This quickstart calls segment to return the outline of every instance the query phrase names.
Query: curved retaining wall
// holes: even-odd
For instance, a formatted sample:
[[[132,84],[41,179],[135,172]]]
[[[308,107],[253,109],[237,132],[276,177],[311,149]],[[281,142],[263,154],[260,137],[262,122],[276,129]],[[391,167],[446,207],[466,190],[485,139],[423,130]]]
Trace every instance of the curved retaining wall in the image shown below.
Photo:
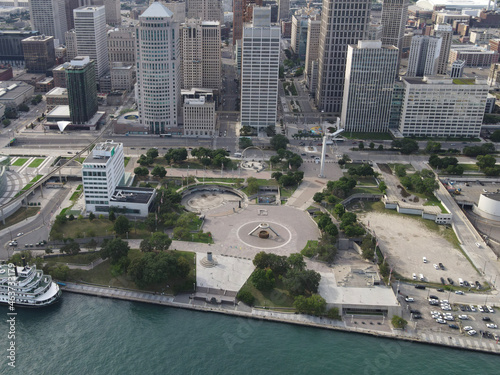
[[[228,192],[234,194],[244,200],[247,198],[245,194],[238,190],[231,187],[217,184],[204,184],[200,185],[189,187],[182,192],[182,198],[188,195],[198,191],[207,191]]]

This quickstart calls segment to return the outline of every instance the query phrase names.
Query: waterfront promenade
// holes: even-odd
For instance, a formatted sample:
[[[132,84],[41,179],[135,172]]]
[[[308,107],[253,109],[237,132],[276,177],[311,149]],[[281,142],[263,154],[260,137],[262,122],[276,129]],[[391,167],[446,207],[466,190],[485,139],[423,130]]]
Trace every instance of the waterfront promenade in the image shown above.
[[[68,292],[129,301],[148,303],[166,306],[195,310],[203,312],[213,312],[240,317],[300,325],[319,328],[367,334],[375,336],[443,346],[459,349],[472,350],[496,354],[500,354],[500,346],[491,340],[484,339],[478,340],[456,334],[451,336],[449,332],[443,333],[437,331],[432,333],[411,329],[405,331],[388,328],[387,322],[379,324],[381,319],[367,316],[344,317],[345,321],[336,321],[322,317],[318,317],[302,314],[289,313],[259,308],[251,308],[241,303],[233,304],[212,304],[192,299],[190,295],[182,295],[174,296],[101,286],[71,283],[67,282],[62,288],[64,292]],[[364,326],[365,321],[369,323]],[[353,323],[363,323],[358,325]]]

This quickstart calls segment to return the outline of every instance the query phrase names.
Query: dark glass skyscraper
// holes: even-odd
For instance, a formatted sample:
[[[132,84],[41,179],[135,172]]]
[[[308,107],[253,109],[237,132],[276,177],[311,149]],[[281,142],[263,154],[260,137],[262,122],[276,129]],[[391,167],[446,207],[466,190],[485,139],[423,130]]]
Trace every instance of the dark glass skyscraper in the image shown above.
[[[71,65],[66,69],[67,79],[67,87],[69,100],[70,116],[72,124],[82,124],[87,122],[94,116],[98,109],[95,61],[90,59],[87,55],[83,57],[77,57],[71,61]]]

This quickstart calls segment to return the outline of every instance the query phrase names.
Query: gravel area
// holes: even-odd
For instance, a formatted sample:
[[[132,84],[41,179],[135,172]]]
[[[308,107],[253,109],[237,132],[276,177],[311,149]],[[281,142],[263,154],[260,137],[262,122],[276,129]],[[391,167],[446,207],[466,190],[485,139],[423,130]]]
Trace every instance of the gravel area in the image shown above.
[[[459,278],[469,281],[481,280],[477,273],[462,253],[437,232],[427,229],[424,224],[406,215],[395,215],[376,212],[358,214],[359,219],[371,228],[375,233],[381,248],[387,256],[387,260],[394,270],[405,277],[412,278],[412,274],[423,274],[425,281],[440,282],[440,277],[450,277],[457,283]],[[432,264],[444,263],[445,270],[436,270]],[[423,263],[423,257],[427,258],[428,263]]]

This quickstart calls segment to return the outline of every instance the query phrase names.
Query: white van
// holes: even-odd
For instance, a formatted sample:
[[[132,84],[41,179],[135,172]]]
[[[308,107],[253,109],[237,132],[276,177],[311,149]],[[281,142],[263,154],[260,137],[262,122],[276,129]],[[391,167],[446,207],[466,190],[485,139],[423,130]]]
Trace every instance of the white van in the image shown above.
[[[415,274],[414,272],[412,278],[413,276],[413,280],[417,280],[416,272]]]
[[[427,263],[427,258],[425,257],[423,257],[423,263]]]
[[[464,284],[463,279],[459,278],[459,284],[460,286],[464,286]]]
[[[424,281],[424,277],[423,274],[419,274],[420,281]]]

